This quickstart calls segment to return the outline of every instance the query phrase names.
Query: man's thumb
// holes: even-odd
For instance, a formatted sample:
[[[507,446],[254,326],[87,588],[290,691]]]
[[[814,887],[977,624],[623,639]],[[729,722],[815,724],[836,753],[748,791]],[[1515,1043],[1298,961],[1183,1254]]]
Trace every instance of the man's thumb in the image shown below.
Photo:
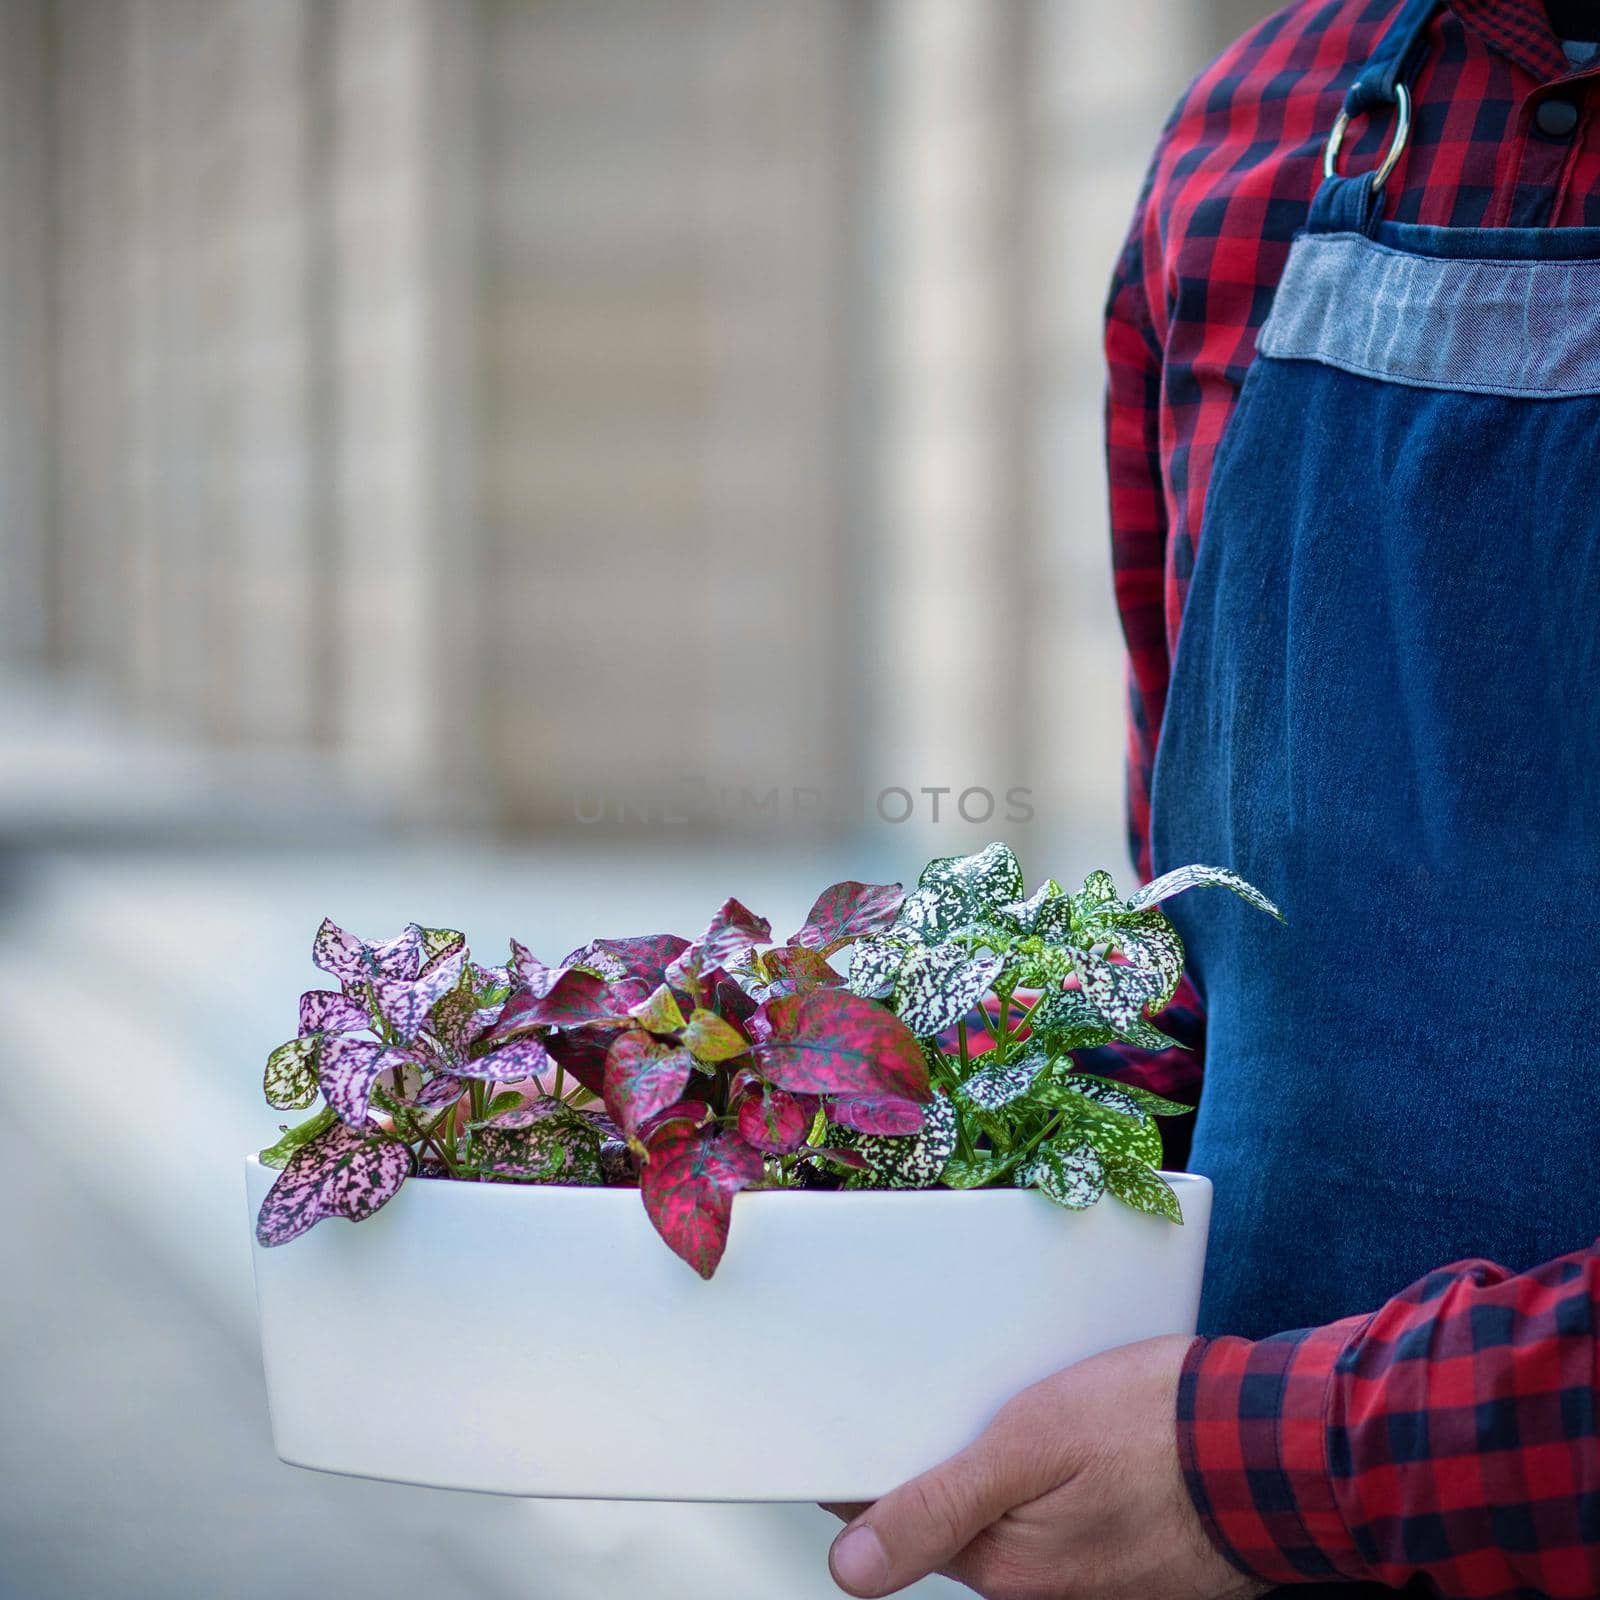
[[[835,1541],[830,1552],[830,1568],[836,1583],[849,1594],[867,1598],[889,1595],[941,1568],[1012,1505],[992,1455],[974,1446],[885,1495],[846,1528]]]

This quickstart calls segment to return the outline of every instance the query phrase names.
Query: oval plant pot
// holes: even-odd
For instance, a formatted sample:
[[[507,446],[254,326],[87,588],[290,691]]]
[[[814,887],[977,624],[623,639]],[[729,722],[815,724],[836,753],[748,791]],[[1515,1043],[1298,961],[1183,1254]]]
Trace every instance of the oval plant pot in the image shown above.
[[[702,1282],[654,1234],[635,1190],[414,1180],[367,1222],[327,1221],[284,1247],[253,1249],[263,1353],[276,1450],[292,1465],[422,1485],[522,1496],[723,1501],[869,1501],[966,1444],[1013,1393],[1071,1362],[1130,1340],[1195,1329],[1212,1191],[1203,1177],[1168,1173],[1186,1218],[1181,1228],[1106,1198],[1086,1213],[1065,1212],[1034,1191],[753,1192],[735,1198],[729,1246],[714,1279]],[[251,1223],[276,1174],[252,1157],[246,1164]]]

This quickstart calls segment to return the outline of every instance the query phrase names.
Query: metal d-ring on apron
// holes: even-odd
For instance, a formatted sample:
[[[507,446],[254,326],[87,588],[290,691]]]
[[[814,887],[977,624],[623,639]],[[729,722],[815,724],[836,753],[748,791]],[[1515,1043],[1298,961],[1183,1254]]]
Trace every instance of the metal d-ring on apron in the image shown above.
[[[1324,176],[1291,252],[1213,468],[1154,777],[1151,836],[1156,871],[1193,859],[1229,863],[1276,898],[1289,916],[1283,928],[1220,895],[1174,905],[1208,1012],[1205,1084],[1190,1163],[1217,1186],[1201,1331],[1263,1336],[1369,1310],[1439,1264],[1485,1256],[1520,1271],[1590,1243],[1600,1231],[1600,981],[1600,229],[1455,229],[1383,220],[1383,188],[1405,143],[1412,82],[1436,0],[1407,0],[1355,82],[1329,138]],[[1339,175],[1339,143],[1352,116],[1398,112],[1390,149],[1377,171]]]

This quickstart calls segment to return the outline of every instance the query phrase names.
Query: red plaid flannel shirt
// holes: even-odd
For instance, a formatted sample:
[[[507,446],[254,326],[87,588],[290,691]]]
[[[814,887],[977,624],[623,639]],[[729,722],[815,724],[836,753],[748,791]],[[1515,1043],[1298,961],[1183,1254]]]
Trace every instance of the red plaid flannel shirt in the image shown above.
[[[1192,1496],[1218,1545],[1245,1571],[1279,1583],[1366,1578],[1397,1585],[1419,1576],[1448,1596],[1600,1595],[1600,1448],[1595,1413],[1600,1257],[1588,1251],[1516,1277],[1483,1262],[1443,1268],[1373,1315],[1255,1343],[1231,1338],[1196,1342],[1180,1391],[1179,1443]],[[1143,876],[1149,873],[1149,790],[1174,647],[1200,529],[1211,461],[1254,352],[1255,335],[1319,178],[1323,145],[1348,87],[1400,0],[1298,0],[1268,19],[1197,76],[1163,131],[1115,274],[1107,307],[1107,440],[1116,591],[1128,652],[1130,845]],[[1453,0],[1432,21],[1409,144],[1386,190],[1389,218],[1445,226],[1600,226],[1600,62],[1572,70],[1540,0]],[[1191,1052],[1121,1052],[1120,1072],[1162,1093],[1193,1101],[1203,1073],[1204,1017],[1197,993],[1186,983],[1162,1022]],[[1361,118],[1345,142],[1345,171],[1375,165],[1392,132],[1386,118]],[[1577,107],[1576,128],[1558,137],[1541,130],[1535,114],[1551,98]]]

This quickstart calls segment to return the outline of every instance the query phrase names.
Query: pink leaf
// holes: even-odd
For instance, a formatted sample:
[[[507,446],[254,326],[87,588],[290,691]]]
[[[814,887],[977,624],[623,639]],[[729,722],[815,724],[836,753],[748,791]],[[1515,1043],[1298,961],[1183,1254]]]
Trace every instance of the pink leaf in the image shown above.
[[[757,1004],[728,972],[720,967],[702,974],[701,988],[709,997],[706,1003],[712,1005],[726,1020],[743,1025],[756,1013]]]
[[[371,1026],[367,1008],[339,991],[312,990],[301,995],[299,1011],[301,1037],[320,1032],[348,1032],[366,1030]]]
[[[313,961],[320,969],[340,978],[348,994],[370,977],[415,980],[421,968],[424,948],[424,930],[414,923],[393,939],[375,944],[367,944],[325,918],[313,939]]]
[[[829,1105],[828,1114],[830,1122],[868,1134],[896,1136],[915,1134],[922,1130],[926,1121],[923,1106],[912,1100],[886,1096],[864,1096],[836,1099]]]
[[[733,1194],[763,1177],[761,1155],[737,1137],[714,1124],[699,1126],[682,1120],[667,1123],[652,1138],[641,1178],[642,1196],[649,1218],[669,1247],[704,1278],[711,1278],[723,1254],[727,1240]]]
[[[672,1042],[660,1040],[641,1029],[631,1029],[617,1036],[606,1057],[603,1095],[607,1109],[626,1136],[636,1136],[642,1124],[679,1100],[692,1072],[692,1058],[684,1048]]]
[[[345,1124],[357,1128],[366,1127],[371,1091],[378,1078],[386,1071],[404,1068],[411,1060],[407,1052],[387,1047],[378,1042],[358,1039],[348,1035],[332,1035],[325,1040],[318,1057],[318,1083],[328,1104]]]
[[[420,1109],[432,1111],[448,1105],[460,1097],[465,1088],[459,1078],[447,1073],[434,1077],[418,1091],[411,1104]]]
[[[416,1036],[434,1006],[446,995],[459,987],[467,952],[462,948],[446,956],[414,979],[378,977],[372,980],[372,990],[380,1013],[403,1042],[410,1043]]]
[[[327,1216],[342,1216],[358,1222],[372,1215],[400,1188],[411,1168],[411,1154],[406,1145],[383,1136],[376,1125],[368,1123],[356,1129],[337,1123],[292,1155],[263,1202],[257,1220],[256,1237],[264,1247],[285,1244]]]
[[[366,947],[366,959],[371,969],[379,976],[389,978],[415,979],[420,971],[423,957],[424,931],[418,924],[410,924],[401,934],[390,940]]]
[[[549,1051],[543,1041],[530,1036],[510,1042],[481,1056],[454,1065],[452,1071],[461,1076],[499,1082],[507,1082],[539,1076],[553,1065]]]
[[[806,947],[826,954],[853,941],[885,930],[892,924],[904,897],[904,889],[900,884],[870,885],[845,880],[825,890],[813,905],[804,925],[788,941],[789,945]]]
[[[360,940],[325,918],[314,936],[312,959],[318,968],[342,979],[363,977],[366,973],[365,946]]]
[[[508,974],[518,981],[518,986],[535,998],[544,998],[571,970],[573,963],[566,962],[556,966],[547,966],[514,938],[510,943],[512,957]]]
[[[762,1009],[769,1035],[752,1050],[761,1073],[776,1085],[791,1091],[843,1096],[888,1096],[921,1101],[929,1095],[926,1063],[917,1040],[901,1022],[879,1004],[840,989],[822,988],[772,1001]]]

